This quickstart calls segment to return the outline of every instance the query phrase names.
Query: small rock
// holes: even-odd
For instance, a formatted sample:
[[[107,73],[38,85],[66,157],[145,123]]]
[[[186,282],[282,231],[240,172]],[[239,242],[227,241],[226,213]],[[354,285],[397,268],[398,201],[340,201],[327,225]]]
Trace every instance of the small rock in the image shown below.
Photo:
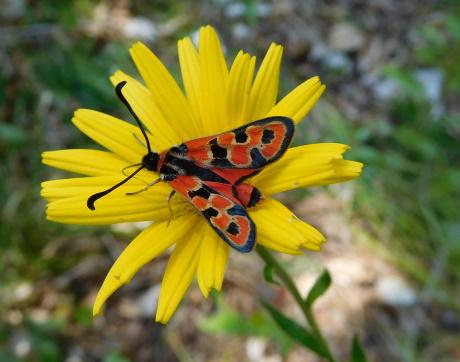
[[[27,282],[23,282],[25,283],[21,283],[17,286],[15,288],[13,291],[13,301],[16,302],[23,302],[27,300],[32,295],[33,289],[31,284]]]
[[[415,292],[404,280],[399,277],[393,276],[387,276],[382,278],[377,281],[376,289],[377,295],[387,304],[396,307],[406,307],[414,305],[417,300],[417,297]]]
[[[155,313],[157,300],[159,295],[160,285],[158,284],[151,287],[146,291],[140,295],[136,302],[139,313],[141,316],[149,318],[154,317]]]
[[[434,68],[432,69],[422,69],[416,70],[414,75],[417,80],[423,85],[427,97],[430,101],[439,102],[440,98],[441,98],[444,78],[444,73],[439,69]]]
[[[84,351],[78,346],[71,346],[65,359],[64,362],[82,362],[85,360],[84,357]]]
[[[338,23],[333,26],[331,32],[329,36],[328,43],[331,48],[341,51],[348,52],[357,50],[363,47],[365,41],[365,37],[363,32],[358,28],[354,25],[350,23]]]
[[[125,298],[127,299],[122,299],[118,306],[118,311],[120,315],[128,319],[134,319],[140,317],[140,310],[137,304],[131,299]]]
[[[271,15],[273,10],[272,5],[267,3],[258,3],[256,9],[257,15],[260,17],[267,17]]]
[[[345,73],[351,70],[352,66],[352,62],[348,56],[339,51],[331,49],[328,45],[324,43],[321,39],[313,34],[310,37],[311,44],[311,48],[309,56],[311,61],[321,63],[330,70],[341,71],[339,72]]]
[[[140,40],[151,41],[156,37],[157,33],[156,27],[153,22],[146,18],[142,17],[134,17],[126,20],[122,28],[122,32],[124,36],[128,38]]]
[[[18,310],[11,310],[7,313],[6,317],[6,321],[7,319],[8,323],[14,326],[16,326],[23,322],[24,317],[22,312]]]
[[[248,337],[246,344],[246,352],[249,360],[256,362],[281,362],[282,360],[279,355],[267,355],[266,352],[267,346],[267,342],[265,339],[258,337]]]
[[[335,71],[337,71],[343,74],[343,73],[347,73],[351,71],[353,65],[351,60],[344,54],[340,52],[330,52],[324,57],[323,61],[324,65],[330,70]]]
[[[390,78],[386,78],[377,82],[373,86],[373,92],[376,98],[383,101],[388,101],[397,97],[401,92],[398,82],[394,79]]]
[[[366,48],[360,56],[358,60],[358,64],[360,72],[362,72],[364,77],[366,73],[373,71],[375,72],[385,61],[386,56],[385,51],[386,51],[384,41],[381,37],[375,37]]]
[[[440,118],[444,112],[444,109],[441,97],[442,97],[442,92],[444,80],[444,73],[439,69],[434,68],[430,69],[420,69],[415,71],[414,76],[422,85],[424,89],[426,96],[428,100],[431,104],[431,115],[436,119]]]
[[[233,26],[232,31],[233,37],[238,40],[244,40],[248,38],[251,34],[251,30],[246,24],[242,23],[237,23]]]
[[[245,14],[246,10],[246,5],[240,2],[232,2],[228,4],[228,5],[225,9],[225,15],[230,18],[234,18],[243,16]]]
[[[17,19],[23,16],[25,7],[25,0],[8,0],[4,1],[0,1],[0,18],[9,19],[7,20]]]
[[[291,17],[293,13],[295,13],[296,9],[298,5],[296,1],[292,0],[280,0],[278,1],[274,1],[273,4],[273,9],[272,11],[274,15],[279,16],[287,16]]]
[[[29,311],[29,315],[30,319],[36,323],[43,323],[47,322],[50,318],[50,313],[47,309],[41,308],[35,308]]]
[[[27,335],[23,332],[18,332],[13,335],[12,340],[12,345],[15,356],[21,358],[25,358],[31,354],[32,350],[32,345],[30,340]]]

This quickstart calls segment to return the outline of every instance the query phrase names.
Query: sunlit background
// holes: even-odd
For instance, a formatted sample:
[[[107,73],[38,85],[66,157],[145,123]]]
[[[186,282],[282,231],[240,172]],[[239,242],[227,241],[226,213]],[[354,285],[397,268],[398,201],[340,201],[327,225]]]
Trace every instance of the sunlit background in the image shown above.
[[[258,256],[232,253],[222,293],[204,300],[194,284],[170,324],[165,327],[154,323],[155,302],[167,256],[155,260],[110,299],[104,315],[94,320],[90,314],[95,295],[113,260],[142,225],[118,225],[111,227],[79,227],[46,222],[39,192],[40,181],[69,175],[40,165],[40,153],[48,149],[97,147],[70,124],[73,110],[84,107],[131,119],[115,96],[108,77],[119,68],[136,75],[127,50],[136,39],[147,43],[179,79],[176,43],[182,36],[196,37],[200,25],[211,24],[217,28],[229,57],[241,48],[258,56],[259,62],[271,41],[285,45],[280,97],[309,76],[319,75],[328,88],[324,96],[296,133],[296,143],[341,142],[353,146],[348,158],[366,163],[362,177],[346,184],[287,193],[279,196],[302,218],[322,230],[329,240],[323,251],[283,260],[304,294],[324,267],[330,270],[334,285],[316,305],[317,319],[340,361],[346,361],[353,333],[358,333],[371,361],[460,361],[460,7],[457,1],[344,0],[340,1],[289,0],[271,1],[134,1],[124,0],[102,1],[2,0],[0,4],[0,361],[241,361],[317,361],[317,357],[297,345],[281,332],[258,303],[261,295],[299,322],[302,316],[283,289],[264,281]]]

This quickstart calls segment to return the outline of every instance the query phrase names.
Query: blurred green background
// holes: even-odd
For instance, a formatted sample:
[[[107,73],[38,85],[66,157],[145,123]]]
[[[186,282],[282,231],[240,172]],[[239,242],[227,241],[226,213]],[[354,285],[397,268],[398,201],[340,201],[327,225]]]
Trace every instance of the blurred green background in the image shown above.
[[[129,119],[107,79],[117,68],[136,75],[127,50],[135,40],[146,41],[179,80],[176,41],[186,35],[196,36],[198,27],[209,23],[217,28],[229,57],[240,48],[257,55],[259,62],[272,40],[285,46],[280,96],[311,75],[319,75],[329,89],[296,134],[296,143],[343,142],[353,146],[347,157],[366,163],[362,178],[344,185],[293,192],[281,196],[301,217],[323,230],[329,240],[323,253],[283,259],[302,288],[325,266],[332,272],[334,285],[317,308],[319,322],[338,355],[345,361],[353,331],[358,332],[371,361],[460,361],[460,23],[460,7],[457,1],[400,1],[396,0],[346,1],[283,0],[279,1],[227,0],[185,2],[160,0],[66,1],[4,0],[0,2],[0,351],[0,361],[317,361],[316,357],[297,346],[280,332],[257,302],[261,294],[295,317],[292,301],[278,288],[264,284],[256,257],[231,256],[222,295],[204,301],[193,286],[172,322],[165,327],[153,323],[154,303],[167,255],[156,260],[111,299],[104,317],[91,319],[92,300],[115,257],[142,225],[106,227],[81,227],[53,224],[44,219],[44,203],[38,195],[41,180],[69,176],[39,164],[42,150],[95,146],[69,123],[74,110],[83,106]]]

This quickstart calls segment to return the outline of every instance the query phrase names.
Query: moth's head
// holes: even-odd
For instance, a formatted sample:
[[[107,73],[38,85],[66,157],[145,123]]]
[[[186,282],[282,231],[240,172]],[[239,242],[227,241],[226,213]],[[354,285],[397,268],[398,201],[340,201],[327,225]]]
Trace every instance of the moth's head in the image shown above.
[[[143,157],[142,162],[142,166],[143,164],[145,168],[150,171],[156,171],[158,166],[158,163],[160,158],[158,153],[153,152],[149,152]]]

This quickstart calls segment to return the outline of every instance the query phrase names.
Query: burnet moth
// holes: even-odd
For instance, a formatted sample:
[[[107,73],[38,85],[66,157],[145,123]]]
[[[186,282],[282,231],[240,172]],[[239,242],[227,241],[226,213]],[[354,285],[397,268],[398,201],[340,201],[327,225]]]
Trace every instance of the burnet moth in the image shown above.
[[[167,182],[173,189],[172,195],[176,191],[186,198],[201,214],[220,237],[233,248],[240,252],[250,252],[254,246],[256,239],[256,227],[245,209],[256,206],[262,199],[261,191],[244,181],[259,172],[267,165],[279,159],[288,149],[294,133],[294,122],[289,118],[280,116],[268,117],[220,134],[200,138],[188,141],[160,153],[152,151],[148,136],[142,124],[121,91],[127,82],[123,81],[116,85],[116,94],[125,105],[136,121],[144,137],[147,153],[138,165],[139,167],[122,181],[108,189],[90,196],[87,201],[87,208],[95,210],[94,203],[128,181],[143,169],[158,173],[159,177],[140,192],[160,181]]]

